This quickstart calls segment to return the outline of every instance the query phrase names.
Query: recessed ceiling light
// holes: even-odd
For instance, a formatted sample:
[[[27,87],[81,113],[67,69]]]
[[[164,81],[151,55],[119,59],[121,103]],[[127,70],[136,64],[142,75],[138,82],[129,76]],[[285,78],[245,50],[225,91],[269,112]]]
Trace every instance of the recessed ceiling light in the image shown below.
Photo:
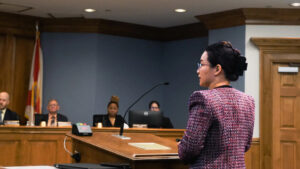
[[[184,9],[175,9],[174,11],[179,13],[183,13],[187,11]]]
[[[293,7],[299,7],[300,5],[300,3],[298,2],[294,2],[296,3],[290,3],[289,5]]]
[[[83,11],[88,12],[90,12],[88,13],[94,12],[97,10],[90,8],[88,8]]]

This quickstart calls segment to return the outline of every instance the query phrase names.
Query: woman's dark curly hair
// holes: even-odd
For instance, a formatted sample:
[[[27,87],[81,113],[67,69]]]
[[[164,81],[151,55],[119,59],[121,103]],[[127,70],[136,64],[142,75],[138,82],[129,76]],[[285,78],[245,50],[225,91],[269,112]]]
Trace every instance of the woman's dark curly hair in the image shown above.
[[[231,43],[227,41],[221,41],[219,42],[218,42],[208,46],[205,50],[207,52],[208,56],[208,60],[210,63],[210,67],[214,67],[219,64],[221,66],[225,73],[225,77],[230,81],[236,81],[243,73],[247,68],[246,58],[242,55],[241,54],[239,50],[233,48]]]
[[[114,101],[110,101],[107,105],[107,109],[111,104],[116,104],[118,109],[119,107],[119,106],[118,102]]]

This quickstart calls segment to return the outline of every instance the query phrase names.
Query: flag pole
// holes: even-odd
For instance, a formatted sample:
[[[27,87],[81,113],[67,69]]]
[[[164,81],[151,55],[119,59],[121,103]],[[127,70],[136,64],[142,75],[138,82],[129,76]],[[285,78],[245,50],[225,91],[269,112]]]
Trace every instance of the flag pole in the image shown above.
[[[38,37],[39,39],[39,23],[40,22],[36,21],[35,28],[36,32],[35,33],[36,37],[35,35],[35,41]]]
[[[35,115],[34,117],[35,111],[35,103],[33,106],[31,102],[31,104],[29,118],[29,126],[33,126],[35,125],[34,121],[35,123]],[[39,37],[39,23],[40,22],[36,21],[35,28],[35,44],[36,42],[37,44],[37,40]],[[32,95],[32,97],[36,97],[33,95]],[[35,45],[34,49],[35,47],[36,49],[36,44]],[[33,58],[34,60],[34,55]],[[34,100],[33,98],[31,99]],[[32,90],[34,90],[33,88]]]
[[[39,30],[39,23],[40,22],[36,21],[36,32],[40,31]]]
[[[32,61],[30,78],[28,95],[27,98],[27,102],[25,112],[25,116],[29,117],[28,118],[28,122],[27,125],[30,126],[34,126],[35,118],[34,120],[36,111],[38,112],[36,113],[40,113],[42,112],[35,110],[38,109],[35,107],[39,106],[36,102],[38,96],[37,89],[39,84],[37,84],[36,78],[38,77],[34,76],[37,68],[40,72],[40,66],[42,66],[38,63],[37,65],[37,63],[40,59],[35,56],[39,56],[40,49],[39,42],[39,23],[40,22],[36,21],[35,26],[36,33],[35,34],[35,42],[33,56]],[[38,65],[38,68],[35,66]],[[37,58],[38,60],[38,61],[36,60]],[[38,108],[41,109],[41,108],[42,107]]]

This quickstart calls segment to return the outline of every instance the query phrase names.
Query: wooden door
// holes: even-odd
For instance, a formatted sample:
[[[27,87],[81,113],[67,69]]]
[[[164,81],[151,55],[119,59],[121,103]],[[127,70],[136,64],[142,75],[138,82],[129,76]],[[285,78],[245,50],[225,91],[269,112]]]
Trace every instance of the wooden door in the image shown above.
[[[300,169],[300,73],[279,73],[278,70],[279,67],[289,68],[290,66],[287,64],[277,63],[272,66],[272,79],[273,91],[273,117],[272,119],[274,128],[273,129],[273,139],[274,137],[273,146],[273,169]],[[300,59],[300,53],[299,56]]]
[[[300,169],[300,73],[278,73],[278,67],[290,67],[291,63],[296,64],[300,64],[300,38],[251,38],[252,42],[259,47],[260,53],[260,100],[259,104],[260,114],[260,169]]]

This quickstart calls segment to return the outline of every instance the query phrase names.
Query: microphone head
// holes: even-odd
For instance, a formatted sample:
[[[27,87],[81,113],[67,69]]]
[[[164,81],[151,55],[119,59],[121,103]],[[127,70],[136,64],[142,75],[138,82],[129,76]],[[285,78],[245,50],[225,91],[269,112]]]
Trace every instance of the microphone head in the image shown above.
[[[169,85],[171,83],[167,82],[162,83],[165,85]]]

